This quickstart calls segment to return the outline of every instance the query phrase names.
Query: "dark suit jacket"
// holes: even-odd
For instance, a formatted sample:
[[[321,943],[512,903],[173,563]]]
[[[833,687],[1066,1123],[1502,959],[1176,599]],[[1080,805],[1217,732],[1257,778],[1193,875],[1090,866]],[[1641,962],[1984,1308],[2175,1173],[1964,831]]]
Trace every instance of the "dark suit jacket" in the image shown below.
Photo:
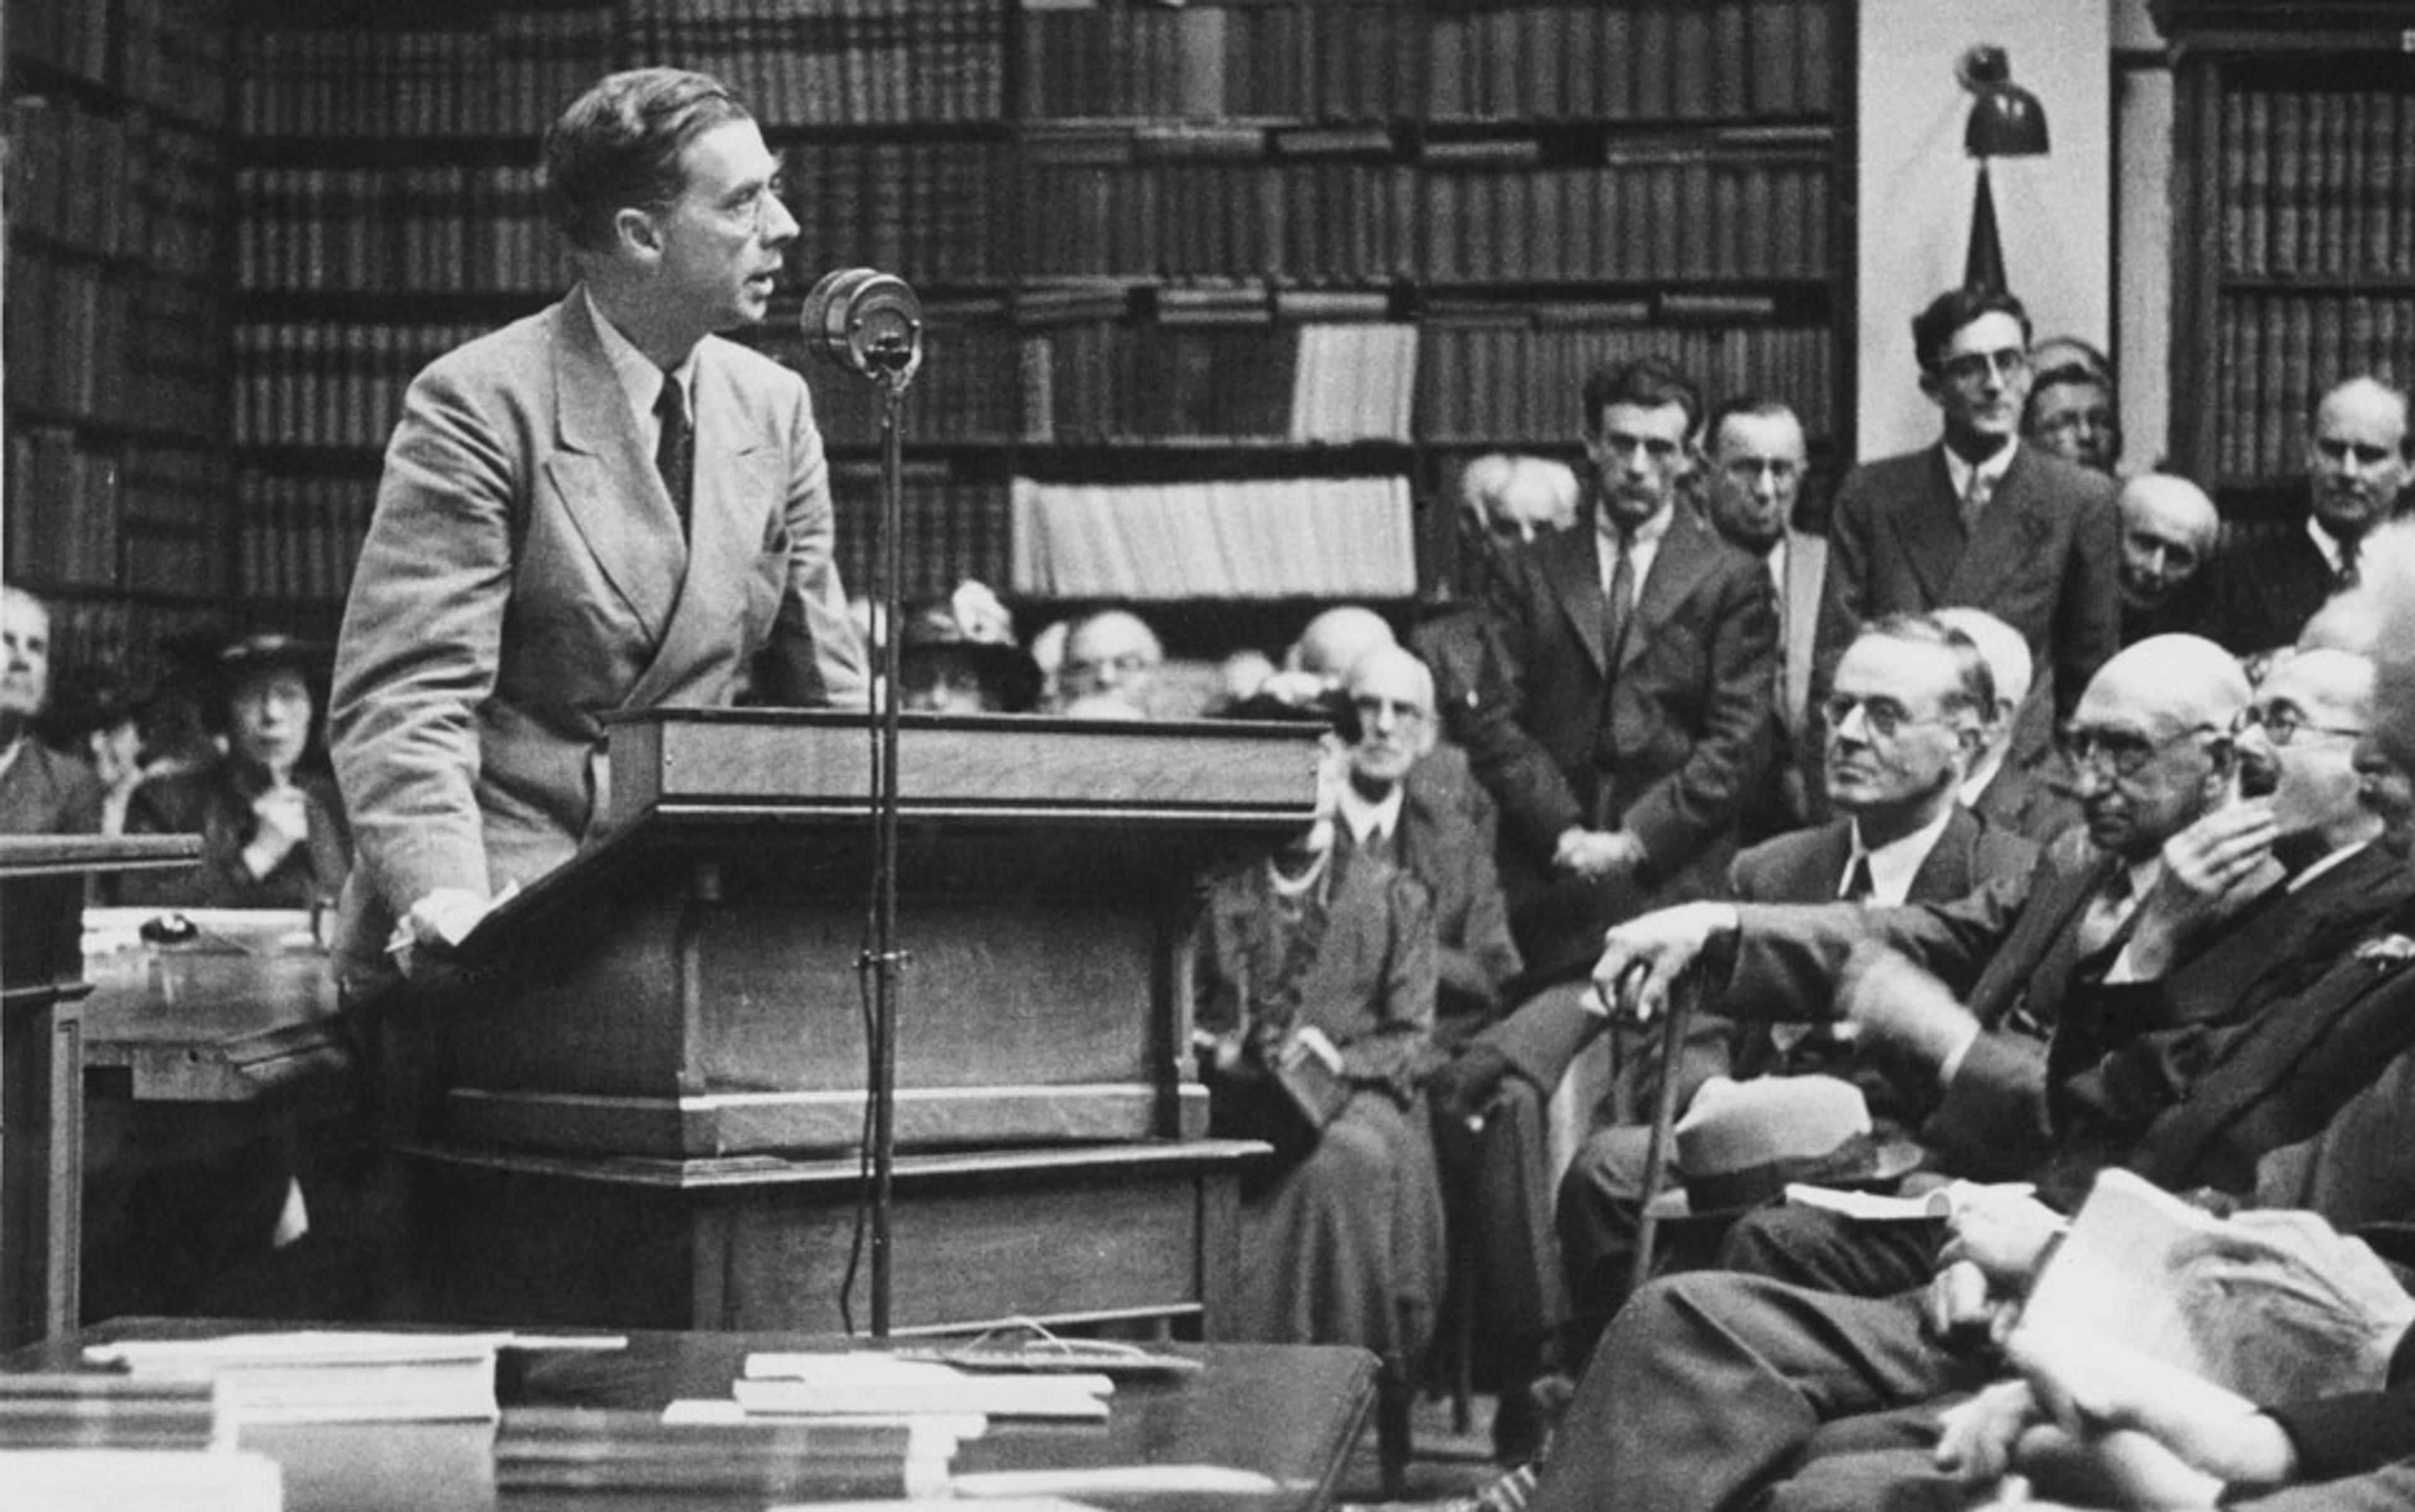
[[[103,793],[98,777],[88,763],[47,746],[28,734],[14,758],[0,772],[0,834],[96,833],[99,828]]]
[[[2050,1102],[2060,1139],[2051,1184],[2065,1197],[2081,1194],[2097,1165],[2118,1160],[2167,1187],[2211,1186],[2241,1194],[2252,1189],[2257,1160],[2267,1150],[2307,1137],[2415,1039],[2415,1011],[2393,962],[2358,959],[2354,950],[2415,892],[2415,870],[2380,846],[2368,846],[2292,896],[2284,894],[2234,924],[2242,943],[2219,953],[2250,979],[2242,987],[2202,970],[2178,974],[2168,983],[2086,987],[2090,1012],[2118,1041],[2096,1065],[2056,1082]]]
[[[2300,521],[2283,531],[2243,537],[2231,545],[2206,568],[2210,635],[2236,655],[2247,655],[2293,644],[2306,622],[2335,590],[2336,576]]]
[[[2229,1040],[2188,1026],[2245,1024],[2265,992],[2276,996],[2294,963],[2324,961],[2401,895],[2384,857],[2367,852],[2335,868],[2295,893],[2275,892],[2251,906],[2153,986],[2108,990],[2098,985],[2108,959],[2079,960],[2075,933],[2086,903],[2113,863],[2109,859],[2076,873],[2043,860],[2021,899],[1999,887],[1946,906],[1870,910],[1746,908],[1729,1004],[1778,1017],[1828,1013],[1835,969],[1865,932],[1902,951],[1958,989],[1970,981],[1966,1000],[1985,1028],[1920,1126],[1920,1138],[1957,1174],[1989,1179],[2036,1177],[2047,1163],[2085,1146],[2100,1161],[2122,1156],[2149,1115],[2138,1069],[2100,1071],[2108,1055],[2152,1056],[2168,1048],[2171,1099],[2195,1098],[2188,1083]],[[2092,1076],[2110,1076],[2122,1090],[2117,1117],[2100,1116]]]
[[[2027,638],[2041,672],[2014,746],[2015,762],[2034,761],[2050,744],[2051,725],[2044,692],[2050,684],[2053,717],[2067,716],[2090,679],[2121,644],[2116,487],[2111,480],[2022,442],[1972,534],[1967,534],[1941,444],[1858,466],[1841,483],[1832,518],[1829,558],[1814,673],[1813,697],[1823,697],[1839,657],[1865,621],[1887,613],[1969,605],[2000,617]]]
[[[1808,904],[1834,898],[1851,850],[1848,821],[1838,820],[1822,828],[1781,835],[1740,854],[1733,866],[1731,891],[1742,903]],[[2034,846],[1979,823],[1958,808],[1914,877],[1907,897],[1914,904],[1946,903],[1991,886],[2023,890],[2038,859]],[[1522,1074],[1544,1088],[1554,1085],[1574,1055],[1600,1032],[1606,1021],[1560,995],[1551,995],[1525,1005],[1486,1036]],[[1691,1051],[1687,1076],[1693,1085],[1722,1068]],[[1835,922],[1841,927],[1860,914],[1860,906],[1838,904]],[[1716,1024],[1692,1038],[1697,1046],[1722,1033]]]
[[[1477,721],[1469,731],[1474,770],[1501,804],[1501,874],[1531,973],[1572,975],[1591,965],[1601,926],[1646,906],[1713,893],[1721,886],[1745,787],[1765,773],[1777,623],[1766,565],[1726,542],[1694,509],[1679,502],[1637,598],[1617,668],[1609,666],[1602,636],[1605,601],[1592,516],[1512,556],[1496,582],[1492,606],[1507,696],[1504,717]],[[1550,865],[1559,834],[1572,827],[1625,829],[1640,842],[1648,859],[1630,891],[1567,881]]]
[[[2048,786],[2034,773],[2006,760],[1971,807],[1980,820],[2029,840],[2043,847],[2081,822],[2084,815],[2076,800]]]
[[[120,879],[117,900],[128,905],[175,905],[187,906],[308,908],[335,901],[352,864],[350,833],[332,776],[308,771],[294,775],[308,815],[308,833],[264,878],[252,876],[241,855],[259,831],[252,803],[266,783],[265,773],[225,759],[209,767],[148,779],[132,794],[127,819],[128,833],[196,834],[202,838],[202,853],[192,867],[168,871],[129,873]]]
[[[1400,831],[1393,849],[1393,863],[1426,886],[1436,945],[1438,1039],[1460,1040],[1490,1023],[1501,1005],[1502,994],[1521,967],[1494,861],[1496,821],[1492,801],[1472,778],[1462,751],[1445,742],[1417,763],[1404,786]]]

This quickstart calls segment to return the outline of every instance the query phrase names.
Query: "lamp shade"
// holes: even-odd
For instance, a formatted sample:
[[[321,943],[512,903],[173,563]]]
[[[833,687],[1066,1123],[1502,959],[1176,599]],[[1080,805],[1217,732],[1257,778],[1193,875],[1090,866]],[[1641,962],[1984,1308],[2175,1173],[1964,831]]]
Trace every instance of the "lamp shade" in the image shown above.
[[[2007,82],[1980,91],[1968,118],[1965,138],[1966,154],[1976,157],[2040,156],[2049,152],[2046,112],[2033,94],[2017,85]]]

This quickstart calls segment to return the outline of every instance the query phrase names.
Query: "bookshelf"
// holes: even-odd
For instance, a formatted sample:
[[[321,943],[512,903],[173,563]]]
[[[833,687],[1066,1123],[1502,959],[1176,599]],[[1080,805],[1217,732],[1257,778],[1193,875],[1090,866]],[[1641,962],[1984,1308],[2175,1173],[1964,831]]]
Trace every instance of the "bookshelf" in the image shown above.
[[[2303,509],[2304,414],[2314,398],[2340,378],[2369,370],[2403,385],[2415,378],[2405,352],[2415,339],[2415,35],[2405,5],[2352,0],[2275,8],[2228,0],[2158,0],[2152,10],[2172,52],[2176,91],[2171,392],[2203,399],[2171,407],[2174,465],[2212,486],[2228,518],[2249,532],[2292,522]]]
[[[1796,403],[1825,457],[1851,457],[1849,373],[1837,333],[1852,329],[1851,0],[1195,0],[1180,6],[1117,0],[531,0],[506,7],[234,0],[233,282],[231,512],[245,542],[229,565],[251,587],[331,623],[403,382],[458,337],[542,307],[564,284],[534,196],[538,135],[550,110],[609,67],[664,62],[718,72],[744,93],[786,165],[802,232],[786,301],[748,340],[809,374],[834,457],[844,571],[868,584],[878,396],[814,366],[794,328],[795,299],[827,268],[864,264],[900,273],[925,300],[928,357],[908,406],[908,594],[978,576],[1040,611],[1123,597],[1224,629],[1238,621],[1202,606],[1263,602],[1272,624],[1337,596],[1406,604],[1448,569],[1448,487],[1465,457],[1503,446],[1575,455],[1577,384],[1595,362],[1669,350],[1716,395],[1753,387]]]
[[[57,681],[63,686],[99,667],[151,673],[150,652],[164,639],[211,618],[232,584],[226,379],[231,334],[225,245],[232,220],[228,167],[225,7],[215,0],[125,0],[110,7],[32,0],[11,7],[7,32],[8,229],[6,572],[52,605]]]

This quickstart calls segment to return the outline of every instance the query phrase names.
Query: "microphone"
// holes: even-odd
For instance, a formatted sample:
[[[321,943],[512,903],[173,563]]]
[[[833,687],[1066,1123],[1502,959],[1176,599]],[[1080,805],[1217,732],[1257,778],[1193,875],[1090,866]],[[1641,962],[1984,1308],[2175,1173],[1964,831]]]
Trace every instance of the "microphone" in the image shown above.
[[[826,273],[807,295],[799,313],[800,329],[807,344],[837,367],[897,389],[904,388],[918,368],[922,355],[922,309],[918,296],[900,277],[867,268],[851,268]]]

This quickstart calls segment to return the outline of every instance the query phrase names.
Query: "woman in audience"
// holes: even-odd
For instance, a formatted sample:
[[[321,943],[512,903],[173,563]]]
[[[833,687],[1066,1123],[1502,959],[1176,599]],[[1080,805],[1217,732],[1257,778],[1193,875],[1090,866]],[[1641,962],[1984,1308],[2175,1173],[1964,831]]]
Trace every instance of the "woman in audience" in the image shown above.
[[[202,854],[192,869],[128,876],[121,892],[125,903],[230,907],[311,907],[334,901],[351,866],[352,846],[339,795],[323,764],[308,673],[316,659],[311,648],[283,636],[264,635],[241,638],[219,654],[214,666],[210,704],[227,744],[219,761],[146,781],[132,794],[126,819],[127,833],[199,833],[203,839]]]
[[[1443,1268],[1441,1200],[1419,1081],[1432,1063],[1429,1041],[1436,992],[1435,950],[1425,891],[1408,876],[1364,850],[1347,855],[1336,846],[1335,805],[1346,754],[1337,748],[1321,768],[1318,815],[1309,832],[1277,858],[1225,871],[1210,881],[1196,956],[1197,1025],[1216,1131],[1270,1139],[1278,1154],[1243,1179],[1240,1284],[1216,1326],[1220,1337],[1253,1341],[1358,1344],[1397,1362],[1414,1358],[1429,1334]],[[1303,1038],[1320,1036],[1339,1053],[1323,1119],[1296,1114],[1271,1070]]]

